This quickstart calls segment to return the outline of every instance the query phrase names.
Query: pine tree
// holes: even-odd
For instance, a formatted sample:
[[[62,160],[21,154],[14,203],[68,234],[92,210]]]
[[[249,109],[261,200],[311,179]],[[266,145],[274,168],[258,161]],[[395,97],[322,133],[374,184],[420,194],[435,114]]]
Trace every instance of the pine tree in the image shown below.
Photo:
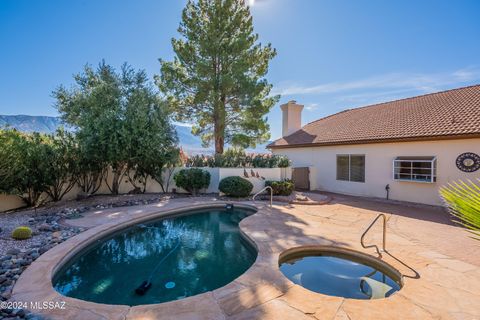
[[[161,60],[161,73],[156,78],[157,84],[170,103],[177,121],[193,123],[192,133],[201,137],[204,145],[215,142],[215,153],[219,154],[223,153],[225,143],[243,147],[254,146],[269,139],[270,135],[266,115],[278,100],[280,96],[270,96],[271,86],[265,78],[270,60],[277,54],[270,44],[263,46],[258,41],[258,34],[254,33],[253,24],[249,8],[243,0],[189,0],[183,11],[182,21],[178,30],[182,37],[171,40],[175,56],[172,62]]]

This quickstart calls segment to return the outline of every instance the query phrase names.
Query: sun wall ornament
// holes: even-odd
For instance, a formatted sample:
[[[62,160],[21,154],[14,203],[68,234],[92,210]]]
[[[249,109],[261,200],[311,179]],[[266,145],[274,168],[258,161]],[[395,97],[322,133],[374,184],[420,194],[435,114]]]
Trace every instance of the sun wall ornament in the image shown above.
[[[467,153],[463,153],[457,157],[456,161],[456,165],[458,169],[464,172],[474,172],[480,169],[480,156],[474,153],[470,152],[465,152]]]

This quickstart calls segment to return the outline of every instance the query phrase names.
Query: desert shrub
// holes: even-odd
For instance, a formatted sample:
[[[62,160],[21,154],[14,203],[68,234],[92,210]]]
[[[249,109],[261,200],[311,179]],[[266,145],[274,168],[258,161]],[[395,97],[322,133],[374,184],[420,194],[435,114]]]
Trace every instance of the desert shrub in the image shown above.
[[[208,166],[208,165],[207,161],[209,157],[202,155],[194,155],[192,156],[187,158],[185,165],[187,167],[204,167]]]
[[[276,155],[277,163],[276,162],[277,167],[281,168],[285,168],[290,166],[290,160],[285,156],[280,155]]]
[[[229,148],[223,153],[222,158],[223,156],[222,163],[222,167],[235,168],[241,167],[245,167],[249,166],[249,165],[246,153],[243,149],[233,148]]]
[[[249,196],[253,188],[253,184],[249,181],[241,177],[237,176],[230,176],[232,177],[227,177],[221,180],[219,186],[219,190],[229,196],[236,197],[245,197]]]
[[[283,181],[267,181],[265,182],[265,186],[271,186],[273,190],[273,194],[276,195],[280,195],[287,196],[291,194],[293,192],[294,188],[294,183],[290,180],[285,180]]]
[[[32,234],[32,230],[29,227],[25,226],[20,226],[13,230],[12,234],[12,238],[16,240],[23,240],[31,238]]]
[[[195,168],[189,169],[183,169],[178,172],[174,175],[174,179],[176,186],[184,189],[190,193],[196,195],[200,189],[208,188],[210,181],[210,173],[206,170]]]
[[[28,206],[36,206],[41,204],[45,201],[45,197],[42,198],[42,193],[46,192],[52,184],[53,178],[49,173],[50,165],[49,158],[51,146],[51,141],[50,137],[43,134],[35,133],[29,134],[23,133],[13,130],[0,130],[0,191],[11,194],[15,194],[22,198]]]
[[[185,163],[185,167],[209,167],[238,168],[250,167],[257,168],[268,168],[287,167],[291,164],[287,156],[267,154],[247,154],[244,150],[232,148],[227,150],[222,154],[216,154],[212,156],[206,155],[195,155],[188,158]]]
[[[456,221],[468,229],[473,234],[473,238],[480,240],[480,179],[477,179],[476,183],[469,180],[467,182],[463,181],[453,182],[440,188],[440,194],[450,212],[458,221]]]

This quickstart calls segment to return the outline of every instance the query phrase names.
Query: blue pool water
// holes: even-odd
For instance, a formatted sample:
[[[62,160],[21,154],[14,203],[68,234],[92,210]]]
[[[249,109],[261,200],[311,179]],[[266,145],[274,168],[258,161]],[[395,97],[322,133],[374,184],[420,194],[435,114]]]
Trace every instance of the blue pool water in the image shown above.
[[[389,296],[401,288],[399,279],[394,280],[395,276],[379,269],[356,257],[333,253],[321,254],[290,259],[280,264],[280,269],[284,275],[290,279],[291,281],[312,291],[329,295],[357,299],[375,299],[384,298]]]
[[[212,209],[160,220],[134,226],[97,243],[65,265],[55,276],[53,280],[54,286],[57,291],[67,296],[94,302],[110,304],[134,305],[158,303],[180,299],[216,289],[229,283],[247,270],[255,261],[257,254],[255,249],[241,236],[238,223],[253,212],[235,208],[232,210]],[[152,285],[144,295],[137,295],[134,290],[150,277]]]

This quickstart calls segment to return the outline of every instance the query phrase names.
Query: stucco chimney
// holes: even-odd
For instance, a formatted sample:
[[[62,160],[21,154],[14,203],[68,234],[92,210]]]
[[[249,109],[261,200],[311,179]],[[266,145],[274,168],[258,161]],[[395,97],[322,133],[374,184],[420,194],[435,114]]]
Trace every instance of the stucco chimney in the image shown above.
[[[297,104],[293,99],[287,103],[280,106],[282,113],[282,122],[283,120],[282,129],[282,136],[284,137],[300,129],[301,129],[301,115],[304,105]]]

